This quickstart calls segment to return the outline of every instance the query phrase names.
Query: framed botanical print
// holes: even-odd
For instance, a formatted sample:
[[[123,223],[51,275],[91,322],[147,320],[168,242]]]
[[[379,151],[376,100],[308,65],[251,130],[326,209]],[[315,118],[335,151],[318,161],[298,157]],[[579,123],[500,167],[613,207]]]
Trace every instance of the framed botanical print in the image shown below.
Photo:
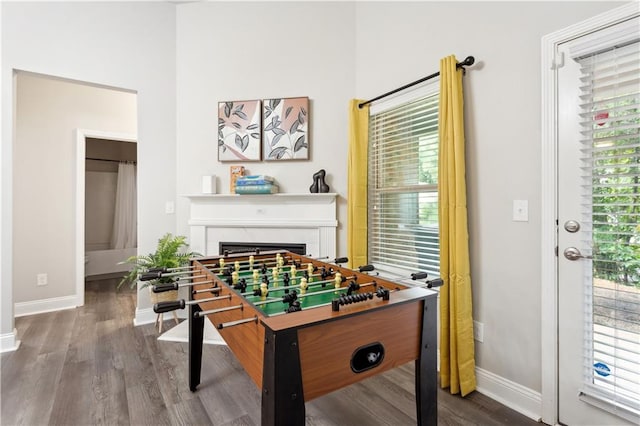
[[[309,97],[298,97],[296,98],[280,98],[263,100],[263,116],[262,120],[263,138],[263,159],[268,161],[273,160],[309,160]]]
[[[261,161],[261,100],[250,100],[248,101],[227,101],[218,103],[218,161]]]

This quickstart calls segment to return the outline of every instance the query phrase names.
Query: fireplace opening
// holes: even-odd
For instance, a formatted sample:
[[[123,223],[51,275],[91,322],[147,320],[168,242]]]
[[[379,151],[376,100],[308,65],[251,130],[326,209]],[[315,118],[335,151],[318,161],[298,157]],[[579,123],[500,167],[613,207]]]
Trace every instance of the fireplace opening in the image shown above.
[[[261,251],[278,250],[286,250],[296,254],[302,255],[306,255],[306,244],[302,243],[257,243],[253,242],[249,243],[243,242],[219,242],[219,253],[222,254],[226,252],[230,253],[247,252],[255,251],[257,248]]]

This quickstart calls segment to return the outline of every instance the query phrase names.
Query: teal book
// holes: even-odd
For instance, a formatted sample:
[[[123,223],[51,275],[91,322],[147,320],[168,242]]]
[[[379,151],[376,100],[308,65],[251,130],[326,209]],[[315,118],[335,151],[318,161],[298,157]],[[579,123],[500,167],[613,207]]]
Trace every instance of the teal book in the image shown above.
[[[249,176],[245,176],[240,178],[236,181],[236,185],[239,186],[264,185],[273,184],[275,180],[273,177],[265,175],[251,175]]]
[[[261,185],[237,185],[235,189],[236,194],[273,194],[278,193],[279,189],[277,185],[267,184],[263,184]]]

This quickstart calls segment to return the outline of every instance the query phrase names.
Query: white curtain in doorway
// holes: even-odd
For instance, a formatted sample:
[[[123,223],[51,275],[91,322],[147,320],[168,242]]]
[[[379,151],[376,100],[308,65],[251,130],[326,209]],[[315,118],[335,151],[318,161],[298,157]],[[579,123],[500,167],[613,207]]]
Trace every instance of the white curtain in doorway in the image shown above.
[[[136,201],[137,197],[136,184],[136,167],[133,163],[119,162],[116,195],[115,209],[111,247],[114,249],[137,247],[137,233],[136,229],[137,221],[137,208]]]

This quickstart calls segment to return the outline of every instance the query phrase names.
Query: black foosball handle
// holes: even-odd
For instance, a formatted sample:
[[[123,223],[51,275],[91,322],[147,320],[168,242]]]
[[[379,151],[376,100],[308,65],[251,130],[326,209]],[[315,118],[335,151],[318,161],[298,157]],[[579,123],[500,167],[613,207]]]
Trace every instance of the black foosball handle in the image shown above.
[[[186,305],[184,300],[182,298],[181,300],[173,301],[157,302],[159,303],[154,304],[153,309],[155,313],[163,313],[168,312],[179,309],[184,309]]]
[[[444,283],[442,279],[440,278],[439,278],[429,281],[426,282],[428,288],[439,287],[443,285]]]
[[[358,268],[359,272],[370,272],[375,270],[375,267],[372,265],[363,265]]]
[[[179,289],[179,286],[177,282],[173,282],[175,283],[167,283],[154,285],[151,290],[155,293],[160,293],[168,291],[177,290]]]
[[[148,272],[141,274],[140,278],[138,279],[141,281],[148,281],[161,278],[163,273],[160,271],[157,271],[153,272]]]
[[[411,279],[414,280],[424,279],[427,278],[428,274],[425,272],[419,272],[417,273],[412,273],[411,275]]]
[[[156,267],[154,268],[150,268],[146,271],[149,273],[156,273],[161,272],[159,273],[164,273],[168,272],[168,268],[166,267]]]
[[[349,261],[348,258],[349,257],[338,257],[340,258],[336,258],[333,263],[337,264],[346,263]]]

